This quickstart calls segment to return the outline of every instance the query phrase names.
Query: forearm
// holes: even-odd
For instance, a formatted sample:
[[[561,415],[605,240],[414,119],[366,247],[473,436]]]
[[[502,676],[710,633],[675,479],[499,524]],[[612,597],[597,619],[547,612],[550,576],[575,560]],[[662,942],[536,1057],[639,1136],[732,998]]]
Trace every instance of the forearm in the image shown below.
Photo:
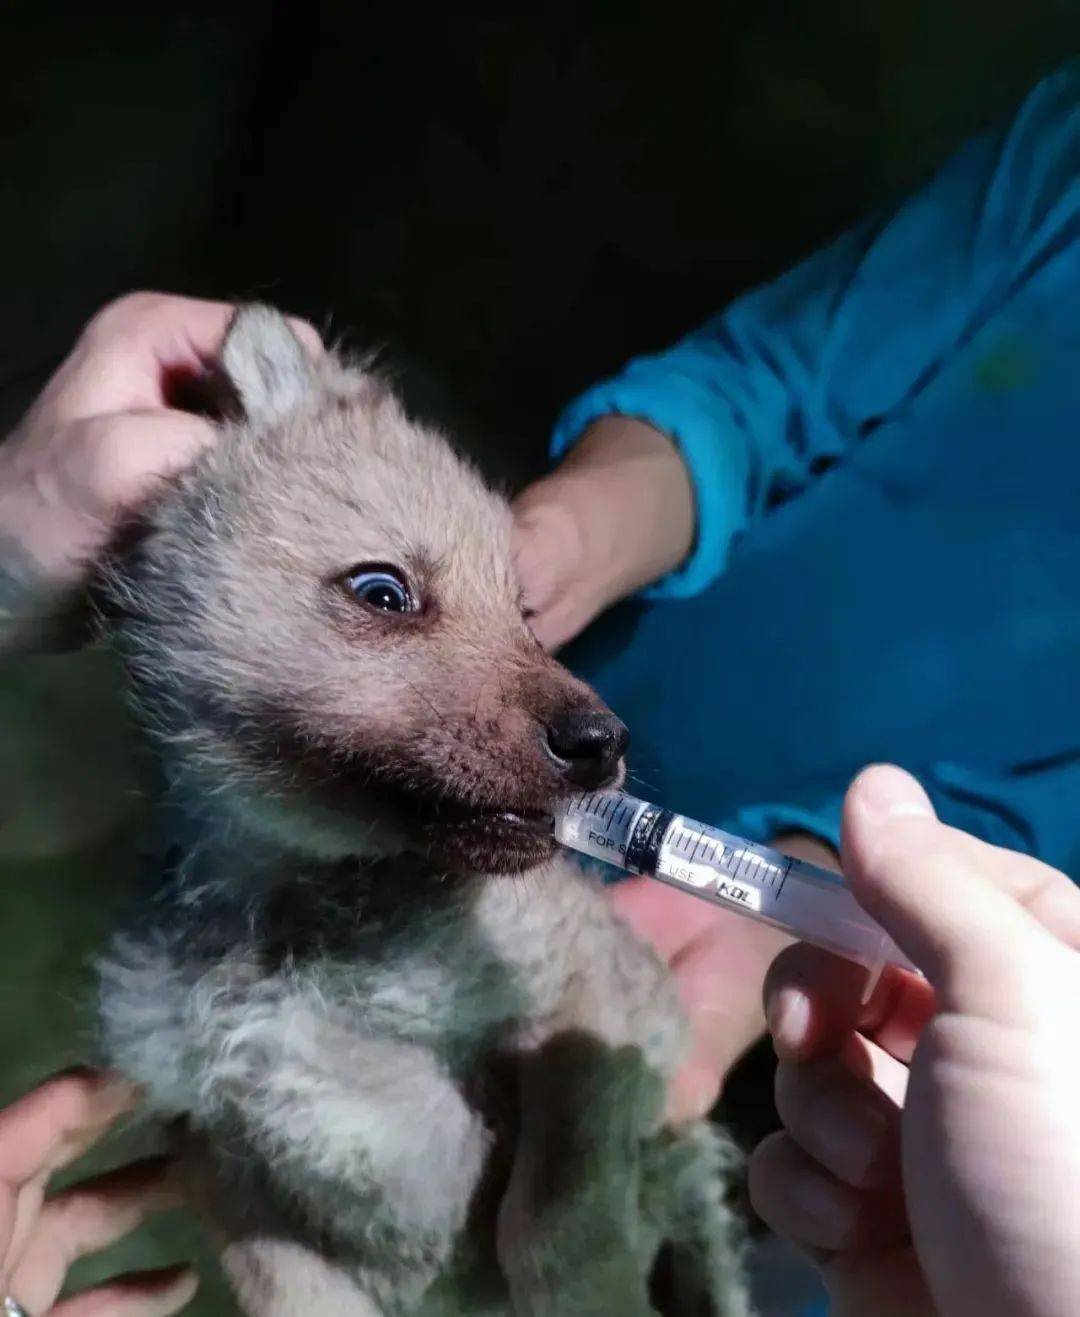
[[[692,478],[696,517],[692,552],[666,556],[658,591],[669,597],[690,597],[709,587],[723,572],[732,542],[770,508],[809,489],[828,465],[842,459],[874,429],[904,409],[995,308],[1002,309],[1030,275],[1043,268],[1077,218],[1076,170],[1080,74],[1074,67],[1041,83],[1006,130],[972,141],[943,166],[923,190],[891,212],[861,224],[778,279],[743,295],[706,324],[663,351],[638,356],[615,375],[592,386],[566,408],[553,429],[552,456],[563,458],[606,417],[634,418],[673,439]]]
[[[52,649],[58,646],[64,628],[58,620],[63,612],[63,601],[68,592],[50,583],[18,534],[15,520],[6,514],[5,500],[0,496],[0,655],[19,651]]]
[[[38,507],[38,497],[19,480],[8,452],[0,445],[0,654],[22,651],[45,651],[65,647],[72,642],[80,627],[73,614],[80,576],[73,562],[65,559],[59,550],[50,556],[46,539],[55,519],[47,507]]]

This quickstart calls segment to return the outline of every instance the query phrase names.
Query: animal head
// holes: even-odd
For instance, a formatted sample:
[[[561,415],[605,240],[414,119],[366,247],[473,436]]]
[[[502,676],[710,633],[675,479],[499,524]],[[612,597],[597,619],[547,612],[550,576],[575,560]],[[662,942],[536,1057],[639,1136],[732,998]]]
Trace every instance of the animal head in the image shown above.
[[[620,773],[627,732],[594,693],[539,648],[523,619],[511,557],[509,510],[440,435],[411,421],[381,378],[332,354],[313,362],[280,314],[256,305],[239,310],[221,350],[220,366],[238,401],[241,418],[223,426],[218,442],[161,497],[137,546],[114,567],[108,585],[117,637],[148,725],[162,738],[175,774],[255,827],[318,855],[381,854],[420,847],[441,867],[510,873],[537,864],[551,852],[550,813],[559,796],[612,783]]]

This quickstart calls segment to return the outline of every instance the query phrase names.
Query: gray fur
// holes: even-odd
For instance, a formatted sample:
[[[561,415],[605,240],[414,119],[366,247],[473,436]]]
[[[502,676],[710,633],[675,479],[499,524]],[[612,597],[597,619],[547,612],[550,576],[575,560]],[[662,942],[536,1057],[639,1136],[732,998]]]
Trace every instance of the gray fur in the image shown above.
[[[271,425],[282,421],[288,414],[302,405],[314,387],[316,377],[307,353],[282,316],[263,306],[249,306],[236,319],[222,349],[221,366],[235,389],[244,414],[253,425]]]
[[[535,646],[522,620],[509,550],[509,511],[438,435],[411,423],[381,381],[331,355],[314,365],[278,314],[259,307],[240,312],[221,357],[246,413],[153,510],[146,538],[108,573],[109,612],[141,715],[162,749],[171,832],[186,837],[156,893],[116,942],[102,972],[102,1017],[111,1060],[144,1087],[161,1118],[176,1119],[192,1176],[246,1311],[265,1315],[648,1313],[647,1276],[661,1240],[674,1240],[690,1285],[710,1291],[719,1314],[745,1313],[736,1230],[722,1193],[736,1159],[728,1141],[703,1125],[663,1129],[662,1089],[685,1047],[685,1028],[667,970],[614,916],[606,899],[526,821],[567,789],[542,742],[544,722],[563,708],[599,709],[596,696]],[[355,563],[400,566],[422,606],[408,617],[375,616],[349,597],[340,580]]]

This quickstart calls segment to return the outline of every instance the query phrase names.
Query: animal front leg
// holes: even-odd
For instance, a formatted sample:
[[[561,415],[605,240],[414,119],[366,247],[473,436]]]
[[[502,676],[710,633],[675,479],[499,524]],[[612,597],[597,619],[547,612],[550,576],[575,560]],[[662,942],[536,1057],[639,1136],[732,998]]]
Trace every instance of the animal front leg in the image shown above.
[[[356,1036],[292,1002],[289,1028],[282,1029],[281,1014],[250,1022],[243,1040],[228,1056],[229,1069],[209,1073],[224,1085],[218,1108],[229,1116],[205,1132],[188,1133],[184,1152],[204,1204],[204,1214],[244,1264],[246,1241],[297,1241],[317,1255],[332,1254],[379,1311],[410,1310],[452,1263],[489,1150],[491,1136],[435,1054],[415,1045]],[[263,1276],[265,1244],[260,1242],[253,1274]],[[300,1305],[286,1311],[309,1315]]]
[[[266,1238],[251,1238],[229,1244],[222,1253],[222,1262],[242,1311],[252,1317],[342,1317],[383,1317],[384,1311],[370,1296],[361,1291],[345,1273],[311,1251],[291,1242]]]
[[[623,1317],[643,1317],[654,1312],[648,1301],[647,1279],[658,1242],[641,1213],[640,1151],[643,1132],[654,1126],[662,1095],[660,1081],[647,1069],[640,1051],[631,1047],[612,1048],[584,1033],[563,1033],[522,1059],[520,1078],[520,1127],[514,1164],[498,1222],[499,1259],[510,1286],[514,1312],[527,1317],[562,1317],[566,1313],[595,1314],[618,1312]]]

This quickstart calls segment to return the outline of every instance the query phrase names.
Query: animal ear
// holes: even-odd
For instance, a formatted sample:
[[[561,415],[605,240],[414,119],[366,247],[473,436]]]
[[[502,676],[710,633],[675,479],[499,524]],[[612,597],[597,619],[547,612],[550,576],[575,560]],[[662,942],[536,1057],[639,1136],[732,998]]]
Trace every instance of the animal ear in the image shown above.
[[[281,313],[266,306],[253,304],[239,307],[225,336],[220,355],[221,368],[235,392],[245,417],[254,424],[277,421],[304,401],[315,389],[315,373],[306,350]]]

